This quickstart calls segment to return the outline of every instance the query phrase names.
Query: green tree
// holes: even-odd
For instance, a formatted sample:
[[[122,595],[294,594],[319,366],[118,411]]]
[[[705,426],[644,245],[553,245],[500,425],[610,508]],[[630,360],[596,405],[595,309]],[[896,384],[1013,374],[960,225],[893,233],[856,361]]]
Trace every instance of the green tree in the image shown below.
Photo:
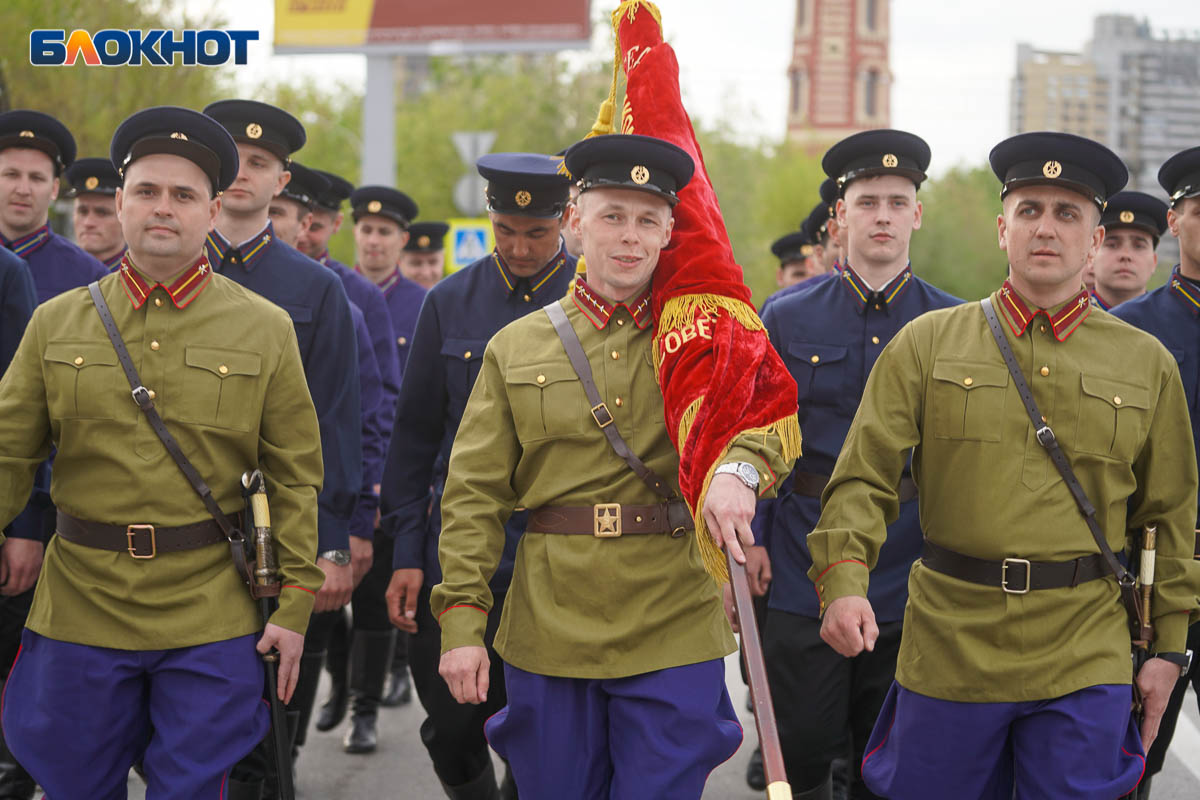
[[[110,138],[121,121],[139,109],[156,105],[175,105],[198,108],[227,92],[232,83],[228,67],[128,66],[116,68],[84,65],[81,60],[71,67],[35,67],[29,63],[30,31],[35,28],[100,30],[115,27],[128,29],[224,27],[223,21],[211,15],[189,16],[184,12],[182,0],[160,0],[150,3],[133,0],[6,0],[0,6],[0,71],[4,76],[5,95],[0,96],[0,108],[30,108],[53,114],[73,132],[80,157],[108,155]]]
[[[998,246],[996,220],[1001,208],[999,182],[987,166],[970,168],[956,168],[925,184],[917,195],[925,207],[922,228],[914,233],[910,251],[914,271],[925,280],[965,300],[976,300],[994,290],[1007,275],[1007,259]]]

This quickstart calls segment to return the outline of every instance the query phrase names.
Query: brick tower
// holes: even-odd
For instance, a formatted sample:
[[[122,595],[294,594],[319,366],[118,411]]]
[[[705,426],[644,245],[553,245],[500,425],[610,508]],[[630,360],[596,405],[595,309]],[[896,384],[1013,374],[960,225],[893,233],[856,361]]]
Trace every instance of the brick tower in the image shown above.
[[[794,47],[789,74],[788,137],[819,152],[837,140],[857,131],[890,126],[890,73],[889,62],[890,0],[796,0]]]

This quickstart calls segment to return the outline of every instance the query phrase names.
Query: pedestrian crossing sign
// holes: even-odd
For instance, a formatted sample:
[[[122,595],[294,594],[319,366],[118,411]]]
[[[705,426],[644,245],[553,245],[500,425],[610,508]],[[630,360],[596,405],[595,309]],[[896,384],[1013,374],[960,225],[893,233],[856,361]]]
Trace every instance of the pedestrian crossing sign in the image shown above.
[[[490,221],[486,218],[459,218],[447,220],[450,227],[446,251],[446,275],[456,271],[489,254],[494,249],[494,237]]]

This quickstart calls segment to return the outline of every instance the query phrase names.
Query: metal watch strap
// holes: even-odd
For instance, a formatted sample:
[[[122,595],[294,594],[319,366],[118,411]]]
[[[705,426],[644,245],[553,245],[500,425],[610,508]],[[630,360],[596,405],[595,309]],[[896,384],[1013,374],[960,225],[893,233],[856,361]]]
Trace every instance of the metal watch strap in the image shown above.
[[[558,301],[544,307],[544,311],[550,319],[563,345],[572,366],[581,382],[591,408],[592,417],[604,433],[612,448],[650,489],[668,501],[674,499],[668,484],[642,461],[629,447],[619,432],[612,416],[597,389],[589,362],[578,337]]]
[[[254,586],[244,550],[244,537],[241,531],[232,525],[213,497],[212,491],[186,456],[158,413],[147,389],[143,386],[109,308],[101,293],[98,282],[91,282],[87,288],[131,388],[133,400],[145,415],[150,425],[189,483],[198,495],[230,544],[233,560],[241,578],[250,586]]]
[[[1019,395],[1036,433],[1039,444],[1046,450],[1071,493],[1094,539],[1110,570],[1117,579],[1123,593],[1133,591],[1134,580],[1131,574],[1117,559],[1095,517],[1095,509],[1075,475],[1068,459],[1058,443],[1054,433],[1044,419],[1004,333],[990,299],[985,297],[980,302],[990,330],[1016,386]]]

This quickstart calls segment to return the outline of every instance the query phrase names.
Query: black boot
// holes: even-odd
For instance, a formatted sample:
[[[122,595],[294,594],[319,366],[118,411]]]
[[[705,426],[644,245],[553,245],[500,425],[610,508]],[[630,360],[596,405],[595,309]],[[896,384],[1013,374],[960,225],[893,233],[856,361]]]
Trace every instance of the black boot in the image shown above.
[[[230,779],[227,784],[225,796],[229,800],[262,800],[263,794],[263,786],[262,782],[243,782]]]
[[[329,696],[321,707],[315,725],[317,730],[323,732],[329,731],[341,724],[347,712],[348,698],[347,676],[349,660],[349,634],[346,616],[343,612],[331,631],[325,662],[325,667],[331,677],[331,687]]]
[[[395,631],[355,631],[352,639],[349,682],[352,706],[351,727],[344,739],[344,751],[348,753],[369,753],[375,751],[377,745],[376,724],[379,706],[390,667],[391,649]]]
[[[443,789],[450,800],[501,800],[501,795],[496,783],[493,765],[489,758],[483,771],[476,777],[467,783],[453,786],[442,783]]]
[[[746,782],[749,787],[756,791],[762,791],[766,789],[766,781],[761,746],[759,746],[752,753],[748,763],[746,774]]]
[[[32,800],[36,786],[35,782],[18,762],[9,749],[0,731],[0,800]],[[0,682],[0,692],[4,683]]]
[[[398,632],[395,639],[388,686],[381,703],[385,707],[397,707],[410,703],[412,698],[412,689],[408,671],[407,644],[407,633]]]
[[[822,784],[813,788],[805,790],[793,792],[793,800],[832,800],[833,794],[833,787],[832,774],[830,774]]]

